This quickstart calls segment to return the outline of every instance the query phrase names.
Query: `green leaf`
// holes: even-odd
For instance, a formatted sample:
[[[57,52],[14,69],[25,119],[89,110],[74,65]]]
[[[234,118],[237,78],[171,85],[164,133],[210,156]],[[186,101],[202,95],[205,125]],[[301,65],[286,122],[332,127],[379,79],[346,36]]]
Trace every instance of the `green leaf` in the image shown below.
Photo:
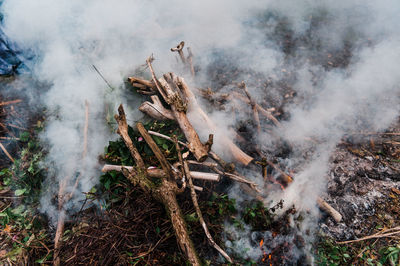
[[[108,191],[110,189],[111,181],[109,178],[104,184],[104,186]]]
[[[13,213],[11,214],[17,215],[21,215],[25,209],[25,206],[23,205],[21,205],[19,206],[11,211]]]
[[[169,147],[168,146],[165,142],[164,144],[163,142],[162,147],[164,150],[168,150]]]
[[[0,171],[0,176],[1,176],[5,175],[9,173],[9,169],[7,168],[5,168]]]
[[[17,189],[15,192],[15,196],[17,196],[17,197],[22,195],[26,192],[26,188],[22,189]]]
[[[193,214],[185,215],[185,219],[189,222],[197,222],[198,220],[197,215],[196,217],[196,213],[191,213]]]
[[[165,142],[164,141],[163,139],[156,136],[153,136],[153,138],[157,145],[161,145]]]
[[[19,137],[20,139],[20,141],[25,142],[27,142],[29,140],[30,134],[29,132],[25,131],[26,132],[22,132]]]

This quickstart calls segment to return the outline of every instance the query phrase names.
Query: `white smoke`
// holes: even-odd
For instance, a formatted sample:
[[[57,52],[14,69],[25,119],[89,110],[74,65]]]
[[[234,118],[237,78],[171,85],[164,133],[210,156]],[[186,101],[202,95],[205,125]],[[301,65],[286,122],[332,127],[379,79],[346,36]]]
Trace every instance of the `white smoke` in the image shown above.
[[[110,137],[104,121],[105,103],[112,103],[110,109],[115,112],[115,105],[125,101],[122,82],[153,53],[156,59],[154,66],[158,74],[176,69],[174,55],[167,50],[183,40],[189,43],[196,55],[196,63],[204,67],[214,60],[213,53],[217,48],[227,51],[237,59],[235,63],[241,68],[253,70],[268,76],[285,76],[280,71],[283,66],[295,75],[296,81],[292,86],[305,101],[297,101],[284,111],[292,116],[277,133],[289,140],[300,150],[305,148],[305,139],[315,138],[324,144],[318,148],[313,160],[303,165],[302,171],[295,176],[295,180],[283,196],[289,205],[293,203],[306,210],[315,209],[315,198],[324,191],[329,155],[342,134],[366,128],[376,130],[384,129],[399,113],[399,82],[398,65],[400,61],[399,18],[400,4],[395,0],[377,1],[313,1],[309,0],[271,1],[192,1],[174,0],[168,1],[154,0],[150,1],[130,0],[113,1],[43,0],[8,0],[3,3],[4,30],[8,36],[22,47],[31,50],[36,57],[30,66],[36,78],[51,84],[51,89],[42,97],[51,115],[42,138],[49,146],[48,162],[50,171],[47,183],[48,190],[43,194],[41,209],[54,219],[57,215],[57,208],[50,198],[57,193],[58,185],[49,177],[54,176],[58,182],[68,177],[71,181],[66,189],[71,192],[75,177],[81,173],[79,192],[86,192],[98,181],[99,169],[97,158]],[[318,59],[345,48],[347,44],[352,44],[347,68],[329,69],[315,62],[311,57]],[[90,104],[88,153],[86,159],[82,160],[85,99]],[[295,42],[289,55],[282,50],[278,27],[286,28]],[[222,121],[217,124],[228,126],[236,124],[236,120],[228,121],[229,115],[220,113],[212,116]],[[92,64],[98,68],[115,89],[111,92],[104,82],[93,69]],[[76,193],[68,208],[72,210],[78,207],[82,194]],[[265,94],[261,89],[249,88],[258,100]],[[131,106],[132,111],[128,115],[131,120],[138,120],[137,107]],[[198,84],[206,84],[208,80],[206,73],[200,72]],[[269,139],[270,135],[264,134],[259,139]],[[313,82],[317,75],[318,82]]]

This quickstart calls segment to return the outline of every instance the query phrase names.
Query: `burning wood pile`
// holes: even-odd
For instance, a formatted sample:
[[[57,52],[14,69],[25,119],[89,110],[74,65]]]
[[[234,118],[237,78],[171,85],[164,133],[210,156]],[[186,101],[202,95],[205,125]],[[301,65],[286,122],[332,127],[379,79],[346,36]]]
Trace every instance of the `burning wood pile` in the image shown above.
[[[232,258],[219,246],[214,241],[203,218],[199,207],[197,195],[204,188],[194,185],[193,180],[201,180],[213,182],[218,182],[224,177],[240,183],[243,191],[260,201],[264,199],[264,193],[257,185],[238,172],[236,164],[226,162],[212,149],[214,140],[213,134],[209,134],[208,141],[202,143],[197,132],[192,125],[188,117],[188,113],[195,113],[208,132],[215,132],[218,127],[200,106],[193,92],[183,78],[173,73],[167,73],[158,79],[152,65],[153,57],[149,57],[146,61],[147,66],[153,79],[149,80],[131,76],[128,80],[139,93],[150,96],[151,102],[146,101],[139,107],[140,111],[157,120],[171,120],[176,121],[184,135],[187,142],[178,141],[177,136],[169,136],[145,129],[142,123],[136,123],[136,127],[139,132],[156,157],[161,168],[147,167],[128,133],[128,125],[124,109],[121,104],[115,119],[118,124],[117,132],[122,138],[131,155],[135,162],[132,166],[105,164],[102,172],[117,171],[121,172],[131,183],[140,187],[164,205],[172,223],[179,246],[192,265],[200,265],[200,261],[192,243],[181,212],[176,196],[189,189],[194,207],[197,215],[211,246],[215,248],[229,263],[233,262]],[[260,178],[267,184],[278,184],[282,190],[294,180],[292,176],[287,174],[271,161],[263,157],[260,161],[256,161],[236,145],[233,140],[225,136],[217,139],[240,167],[261,166]],[[254,120],[257,126],[257,132],[261,131],[259,113],[279,128],[280,124],[271,111],[263,108],[250,94],[244,82],[237,85],[244,95],[237,92],[223,98],[234,97],[249,105],[253,113]],[[160,137],[175,143],[178,159],[177,163],[171,164],[166,158],[151,136]],[[183,50],[184,42],[181,42],[177,47],[170,50],[178,52],[183,64],[194,77],[195,73],[192,60],[193,56],[189,48],[189,56],[185,57]],[[339,213],[320,197],[316,203],[338,222],[342,219]],[[210,169],[214,173],[194,171],[190,169],[192,165]],[[266,173],[268,168],[280,174],[277,180]],[[213,97],[212,92],[209,88],[207,91],[200,91],[204,96]],[[187,148],[187,152],[181,153],[182,148]],[[214,162],[206,159],[211,158]]]

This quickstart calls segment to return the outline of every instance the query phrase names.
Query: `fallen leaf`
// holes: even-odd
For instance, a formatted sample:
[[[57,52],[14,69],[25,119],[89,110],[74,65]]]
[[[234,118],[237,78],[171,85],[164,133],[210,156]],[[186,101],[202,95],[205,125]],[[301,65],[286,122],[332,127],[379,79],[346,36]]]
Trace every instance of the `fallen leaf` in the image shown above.
[[[400,195],[400,190],[396,188],[391,188],[391,190],[392,192],[398,194],[396,195]]]
[[[4,229],[5,232],[10,233],[12,229],[12,227],[7,224],[5,228]]]

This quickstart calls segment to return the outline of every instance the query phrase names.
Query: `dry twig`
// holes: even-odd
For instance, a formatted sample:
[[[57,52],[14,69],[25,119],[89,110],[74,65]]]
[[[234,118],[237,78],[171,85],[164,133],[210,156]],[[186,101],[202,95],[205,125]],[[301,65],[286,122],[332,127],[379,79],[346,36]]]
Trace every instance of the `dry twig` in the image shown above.
[[[15,100],[3,102],[0,102],[0,106],[4,106],[12,104],[14,104],[22,102],[22,101],[21,99],[17,99]]]
[[[213,239],[203,218],[200,208],[198,204],[197,198],[193,183],[192,177],[191,177],[187,161],[184,161],[183,164],[184,170],[191,192],[192,201],[196,211],[196,213],[202,226],[205,233],[211,245],[230,263],[233,263],[232,259],[229,256],[222,248],[217,245]],[[177,150],[179,150],[179,146],[177,142],[176,143]]]
[[[378,238],[393,237],[399,235],[400,235],[400,227],[394,227],[396,228],[385,229],[377,233],[354,240],[345,241],[339,242],[335,242],[338,244],[345,244],[363,241],[365,240]]]
[[[1,142],[0,143],[0,147],[8,158],[14,163],[14,159],[8,152]]]

